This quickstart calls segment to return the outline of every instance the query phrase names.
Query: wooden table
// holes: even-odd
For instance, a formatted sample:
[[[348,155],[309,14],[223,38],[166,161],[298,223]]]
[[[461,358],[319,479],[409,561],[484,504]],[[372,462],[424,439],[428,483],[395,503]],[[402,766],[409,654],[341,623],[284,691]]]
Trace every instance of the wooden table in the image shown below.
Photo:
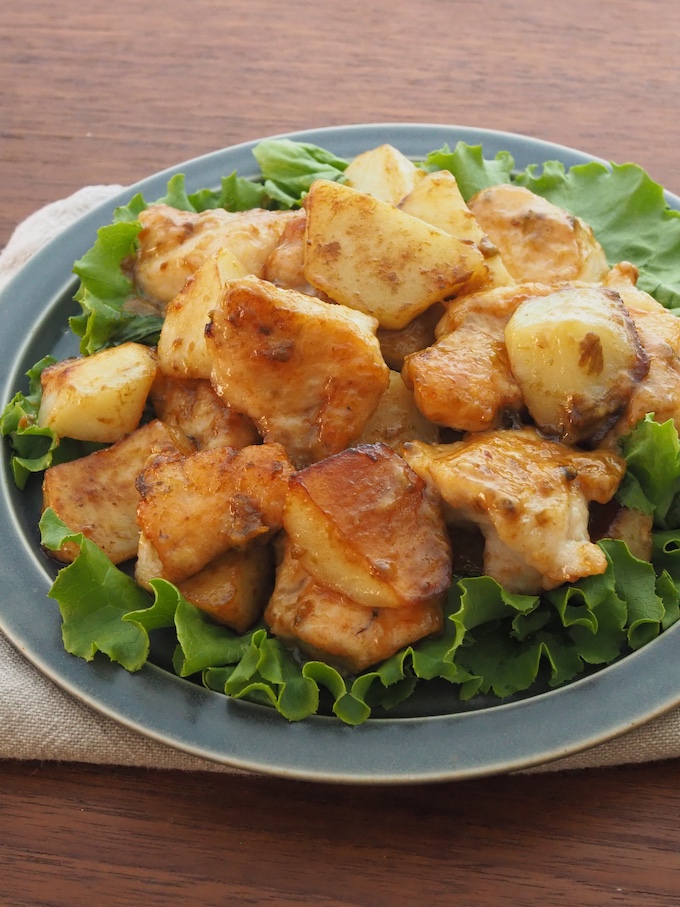
[[[0,8],[0,246],[18,222],[41,205],[91,183],[131,183],[159,169],[228,144],[306,127],[377,121],[454,123],[520,132],[579,148],[618,162],[635,160],[672,191],[680,192],[680,152],[678,146],[680,7],[674,0],[573,0],[563,3],[361,0],[332,5],[268,0],[168,0],[163,4],[27,0]],[[680,762],[399,789],[347,788],[268,779],[51,764],[5,763],[0,769],[0,903],[9,907],[105,905],[325,905],[329,907],[428,905],[648,905],[680,905],[680,766]]]

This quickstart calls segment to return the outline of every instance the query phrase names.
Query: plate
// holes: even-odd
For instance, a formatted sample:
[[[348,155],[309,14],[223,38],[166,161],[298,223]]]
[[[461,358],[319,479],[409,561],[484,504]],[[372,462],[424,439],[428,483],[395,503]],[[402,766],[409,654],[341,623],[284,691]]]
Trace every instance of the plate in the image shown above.
[[[21,652],[59,686],[103,714],[147,736],[185,752],[237,768],[291,778],[330,782],[383,784],[432,782],[476,777],[527,768],[581,751],[628,731],[680,704],[680,622],[653,642],[616,663],[564,687],[499,705],[483,702],[480,707],[455,714],[378,718],[352,728],[331,717],[317,716],[289,724],[272,709],[231,699],[183,680],[151,663],[133,675],[100,656],[89,664],[63,651],[58,607],[45,598],[56,569],[40,551],[38,530],[39,496],[19,492],[14,486],[5,450],[1,478],[0,536],[4,543],[0,558],[0,628]],[[66,316],[80,310],[71,300],[77,286],[71,272],[72,263],[91,247],[97,229],[111,221],[114,208],[141,191],[148,200],[163,196],[169,177],[184,172],[188,191],[219,184],[221,177],[237,170],[241,176],[256,176],[252,142],[234,146],[187,162],[146,179],[88,213],[36,254],[0,295],[0,310],[12,314],[3,320],[0,353],[4,374],[1,406],[25,383],[25,372],[49,350],[60,357],[70,352]],[[504,149],[511,153],[519,168],[552,159],[561,160],[567,167],[597,159],[572,149],[513,134],[463,127],[411,124],[374,124],[320,129],[288,134],[287,138],[314,143],[348,158],[387,141],[414,159],[447,143],[482,144],[487,158]],[[668,204],[680,210],[680,199],[666,193]]]

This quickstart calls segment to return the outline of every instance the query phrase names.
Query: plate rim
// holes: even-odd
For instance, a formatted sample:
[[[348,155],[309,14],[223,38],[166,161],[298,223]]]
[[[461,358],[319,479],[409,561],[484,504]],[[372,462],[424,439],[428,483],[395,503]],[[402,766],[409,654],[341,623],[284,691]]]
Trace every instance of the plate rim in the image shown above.
[[[0,508],[0,532],[7,541],[0,558],[0,578],[5,593],[0,608],[0,631],[39,671],[76,699],[130,729],[187,754],[238,769],[297,780],[352,784],[408,784],[459,780],[526,769],[584,751],[650,721],[680,704],[680,659],[676,658],[680,623],[666,630],[652,643],[593,674],[546,693],[484,709],[430,717],[373,719],[353,729],[336,719],[316,716],[291,724],[269,708],[235,700],[196,686],[151,664],[133,675],[101,656],[89,664],[62,650],[58,608],[49,609],[49,618],[36,632],[30,617],[44,616],[46,591],[52,581],[35,540],[22,531],[16,508],[18,499],[5,454],[0,482],[4,507]],[[282,133],[226,147],[166,168],[114,194],[62,231],[28,261],[0,292],[0,311],[28,296],[28,313],[41,317],[28,331],[12,319],[0,339],[0,352],[10,364],[2,383],[2,407],[10,399],[32,362],[26,359],[47,317],[61,305],[74,280],[70,266],[91,246],[96,229],[109,223],[115,209],[140,191],[149,197],[160,197],[170,176],[184,172],[188,191],[215,184],[233,169],[246,176],[257,173],[251,150],[264,138],[286,138],[318,144],[346,157],[387,140],[412,157],[459,140],[483,146],[486,157],[504,149],[511,153],[520,167],[557,158],[567,166],[594,161],[607,165],[607,161],[576,149],[516,133],[474,127],[426,123],[373,123],[323,127]],[[664,192],[668,204],[680,211],[680,198]]]

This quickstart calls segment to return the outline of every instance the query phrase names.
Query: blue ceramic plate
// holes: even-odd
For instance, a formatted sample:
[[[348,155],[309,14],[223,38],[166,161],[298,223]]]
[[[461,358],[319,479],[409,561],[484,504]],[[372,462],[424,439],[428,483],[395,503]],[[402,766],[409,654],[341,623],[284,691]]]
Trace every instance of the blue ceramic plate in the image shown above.
[[[505,703],[484,701],[455,714],[443,714],[436,699],[409,716],[372,719],[355,729],[329,717],[314,717],[292,725],[269,708],[232,700],[174,676],[155,663],[132,675],[100,656],[89,664],[63,651],[57,606],[45,598],[56,568],[40,551],[38,529],[39,493],[21,493],[15,488],[5,452],[1,479],[0,628],[25,656],[62,688],[100,712],[141,733],[183,751],[235,767],[292,778],[347,783],[406,783],[461,779],[526,768],[575,753],[623,733],[680,704],[680,622],[650,644],[597,673],[558,689]],[[25,372],[48,351],[61,357],[75,350],[68,343],[67,316],[80,310],[71,300],[77,286],[71,272],[72,264],[92,246],[97,228],[110,222],[114,209],[139,191],[149,200],[163,196],[169,176],[182,171],[189,191],[219,184],[221,177],[237,170],[241,176],[255,176],[254,141],[210,154],[150,177],[89,213],[40,251],[0,295],[0,311],[11,316],[3,318],[0,352],[4,372],[1,407],[25,384]],[[288,137],[321,145],[346,158],[387,141],[415,159],[446,143],[482,143],[487,159],[503,149],[511,152],[519,168],[557,158],[567,166],[594,160],[584,153],[513,134],[450,126],[381,124],[320,129],[292,134]],[[680,199],[667,195],[669,205],[680,210]]]

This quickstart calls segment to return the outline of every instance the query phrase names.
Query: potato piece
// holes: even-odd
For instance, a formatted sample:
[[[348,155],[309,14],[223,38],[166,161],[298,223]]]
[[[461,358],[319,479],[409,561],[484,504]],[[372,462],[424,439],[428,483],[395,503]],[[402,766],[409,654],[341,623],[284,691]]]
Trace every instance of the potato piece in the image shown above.
[[[38,426],[51,428],[58,436],[93,442],[110,443],[116,442],[139,426],[149,390],[156,374],[157,366],[154,351],[141,344],[129,342],[116,347],[102,350],[88,357],[67,359],[45,368],[41,375],[42,398],[38,415]]]
[[[584,221],[525,188],[517,185],[504,184],[484,189],[468,201],[468,206],[475,216],[482,229],[499,250],[506,269],[516,280],[524,282],[537,281],[547,283],[570,281],[601,282],[609,270],[606,257],[591,228]]]
[[[358,445],[380,443],[384,443],[400,454],[406,441],[419,440],[429,443],[435,443],[438,438],[438,429],[422,415],[415,403],[412,392],[407,388],[399,372],[391,372],[389,385],[382,397],[377,408],[369,420],[357,442]]]
[[[179,378],[210,379],[212,362],[205,343],[205,328],[209,321],[209,312],[218,304],[228,280],[245,276],[248,270],[229,250],[221,249],[217,254],[206,261],[187,282],[178,295],[168,304],[158,344],[158,362],[160,370],[165,374]]]
[[[352,188],[396,206],[424,177],[425,173],[397,149],[389,144],[384,144],[359,155],[352,160],[344,173],[344,183]]]
[[[308,281],[336,301],[377,318],[382,328],[400,329],[433,304],[479,285],[487,279],[488,271],[481,253],[471,242],[461,240],[433,227],[387,203],[338,183],[318,179],[313,185],[305,201],[307,213],[305,274]]]
[[[177,583],[177,587],[186,600],[209,615],[217,622],[228,626],[238,633],[245,633],[261,614],[267,603],[273,584],[274,573],[272,546],[254,545],[243,551],[229,550],[220,555],[195,574]],[[142,534],[135,571],[135,580],[145,588],[149,588],[149,580],[163,577],[162,566],[150,541]]]
[[[600,439],[622,413],[634,390],[649,369],[649,358],[641,346],[634,324],[616,291],[608,288],[584,287],[563,289],[543,297],[526,300],[516,309],[505,328],[505,340],[512,372],[519,385],[528,411],[542,431],[571,443]]]
[[[460,191],[455,177],[449,171],[440,171],[427,174],[399,204],[401,210],[463,240],[468,240],[475,244],[483,254],[489,272],[488,287],[511,285],[513,280],[504,265],[499,251],[481,228],[475,217],[466,204]]]
[[[376,320],[343,306],[329,304],[291,290],[283,290],[251,276],[230,284],[213,316],[206,338],[213,361],[212,384],[225,402],[252,418],[265,441],[282,443],[296,466],[302,466],[343,449],[359,435],[389,382],[389,371],[382,358],[375,334]]]
[[[152,386],[149,397],[154,407],[156,416],[164,422],[178,428],[192,440],[198,449],[227,446],[239,449],[259,442],[259,435],[254,424],[250,418],[229,408],[215,392],[210,382],[205,380],[175,379],[159,373]]]
[[[136,516],[139,494],[134,483],[150,455],[158,452],[189,453],[194,446],[180,433],[155,420],[140,428],[112,446],[79,459],[50,467],[45,473],[43,483],[43,508],[51,507],[73,532],[81,532],[97,544],[115,564],[133,557],[137,551],[139,532]],[[78,546],[68,545],[53,555],[59,560],[70,563],[79,553]]]
[[[295,474],[291,479],[283,517],[283,524],[303,566],[318,582],[367,607],[394,608],[412,605],[432,598],[448,588],[451,572],[450,548],[442,516],[434,499],[429,496],[423,480],[418,478],[402,459],[383,443],[346,450]]]
[[[281,445],[266,444],[247,447],[239,451],[224,447],[200,451],[186,457],[157,455],[147,463],[136,484],[141,496],[137,510],[138,526],[155,549],[167,579],[175,583],[195,574],[220,554],[232,548],[242,549],[255,539],[264,539],[281,527],[282,509],[292,468]]]
[[[291,556],[291,545],[287,545],[283,560],[277,571],[275,588],[265,612],[265,619],[272,633],[312,658],[319,658],[344,672],[361,672],[370,666],[386,659],[402,648],[441,630],[443,625],[443,595],[407,607],[395,608],[374,608],[357,604],[338,592],[324,587],[306,573],[300,562]]]

